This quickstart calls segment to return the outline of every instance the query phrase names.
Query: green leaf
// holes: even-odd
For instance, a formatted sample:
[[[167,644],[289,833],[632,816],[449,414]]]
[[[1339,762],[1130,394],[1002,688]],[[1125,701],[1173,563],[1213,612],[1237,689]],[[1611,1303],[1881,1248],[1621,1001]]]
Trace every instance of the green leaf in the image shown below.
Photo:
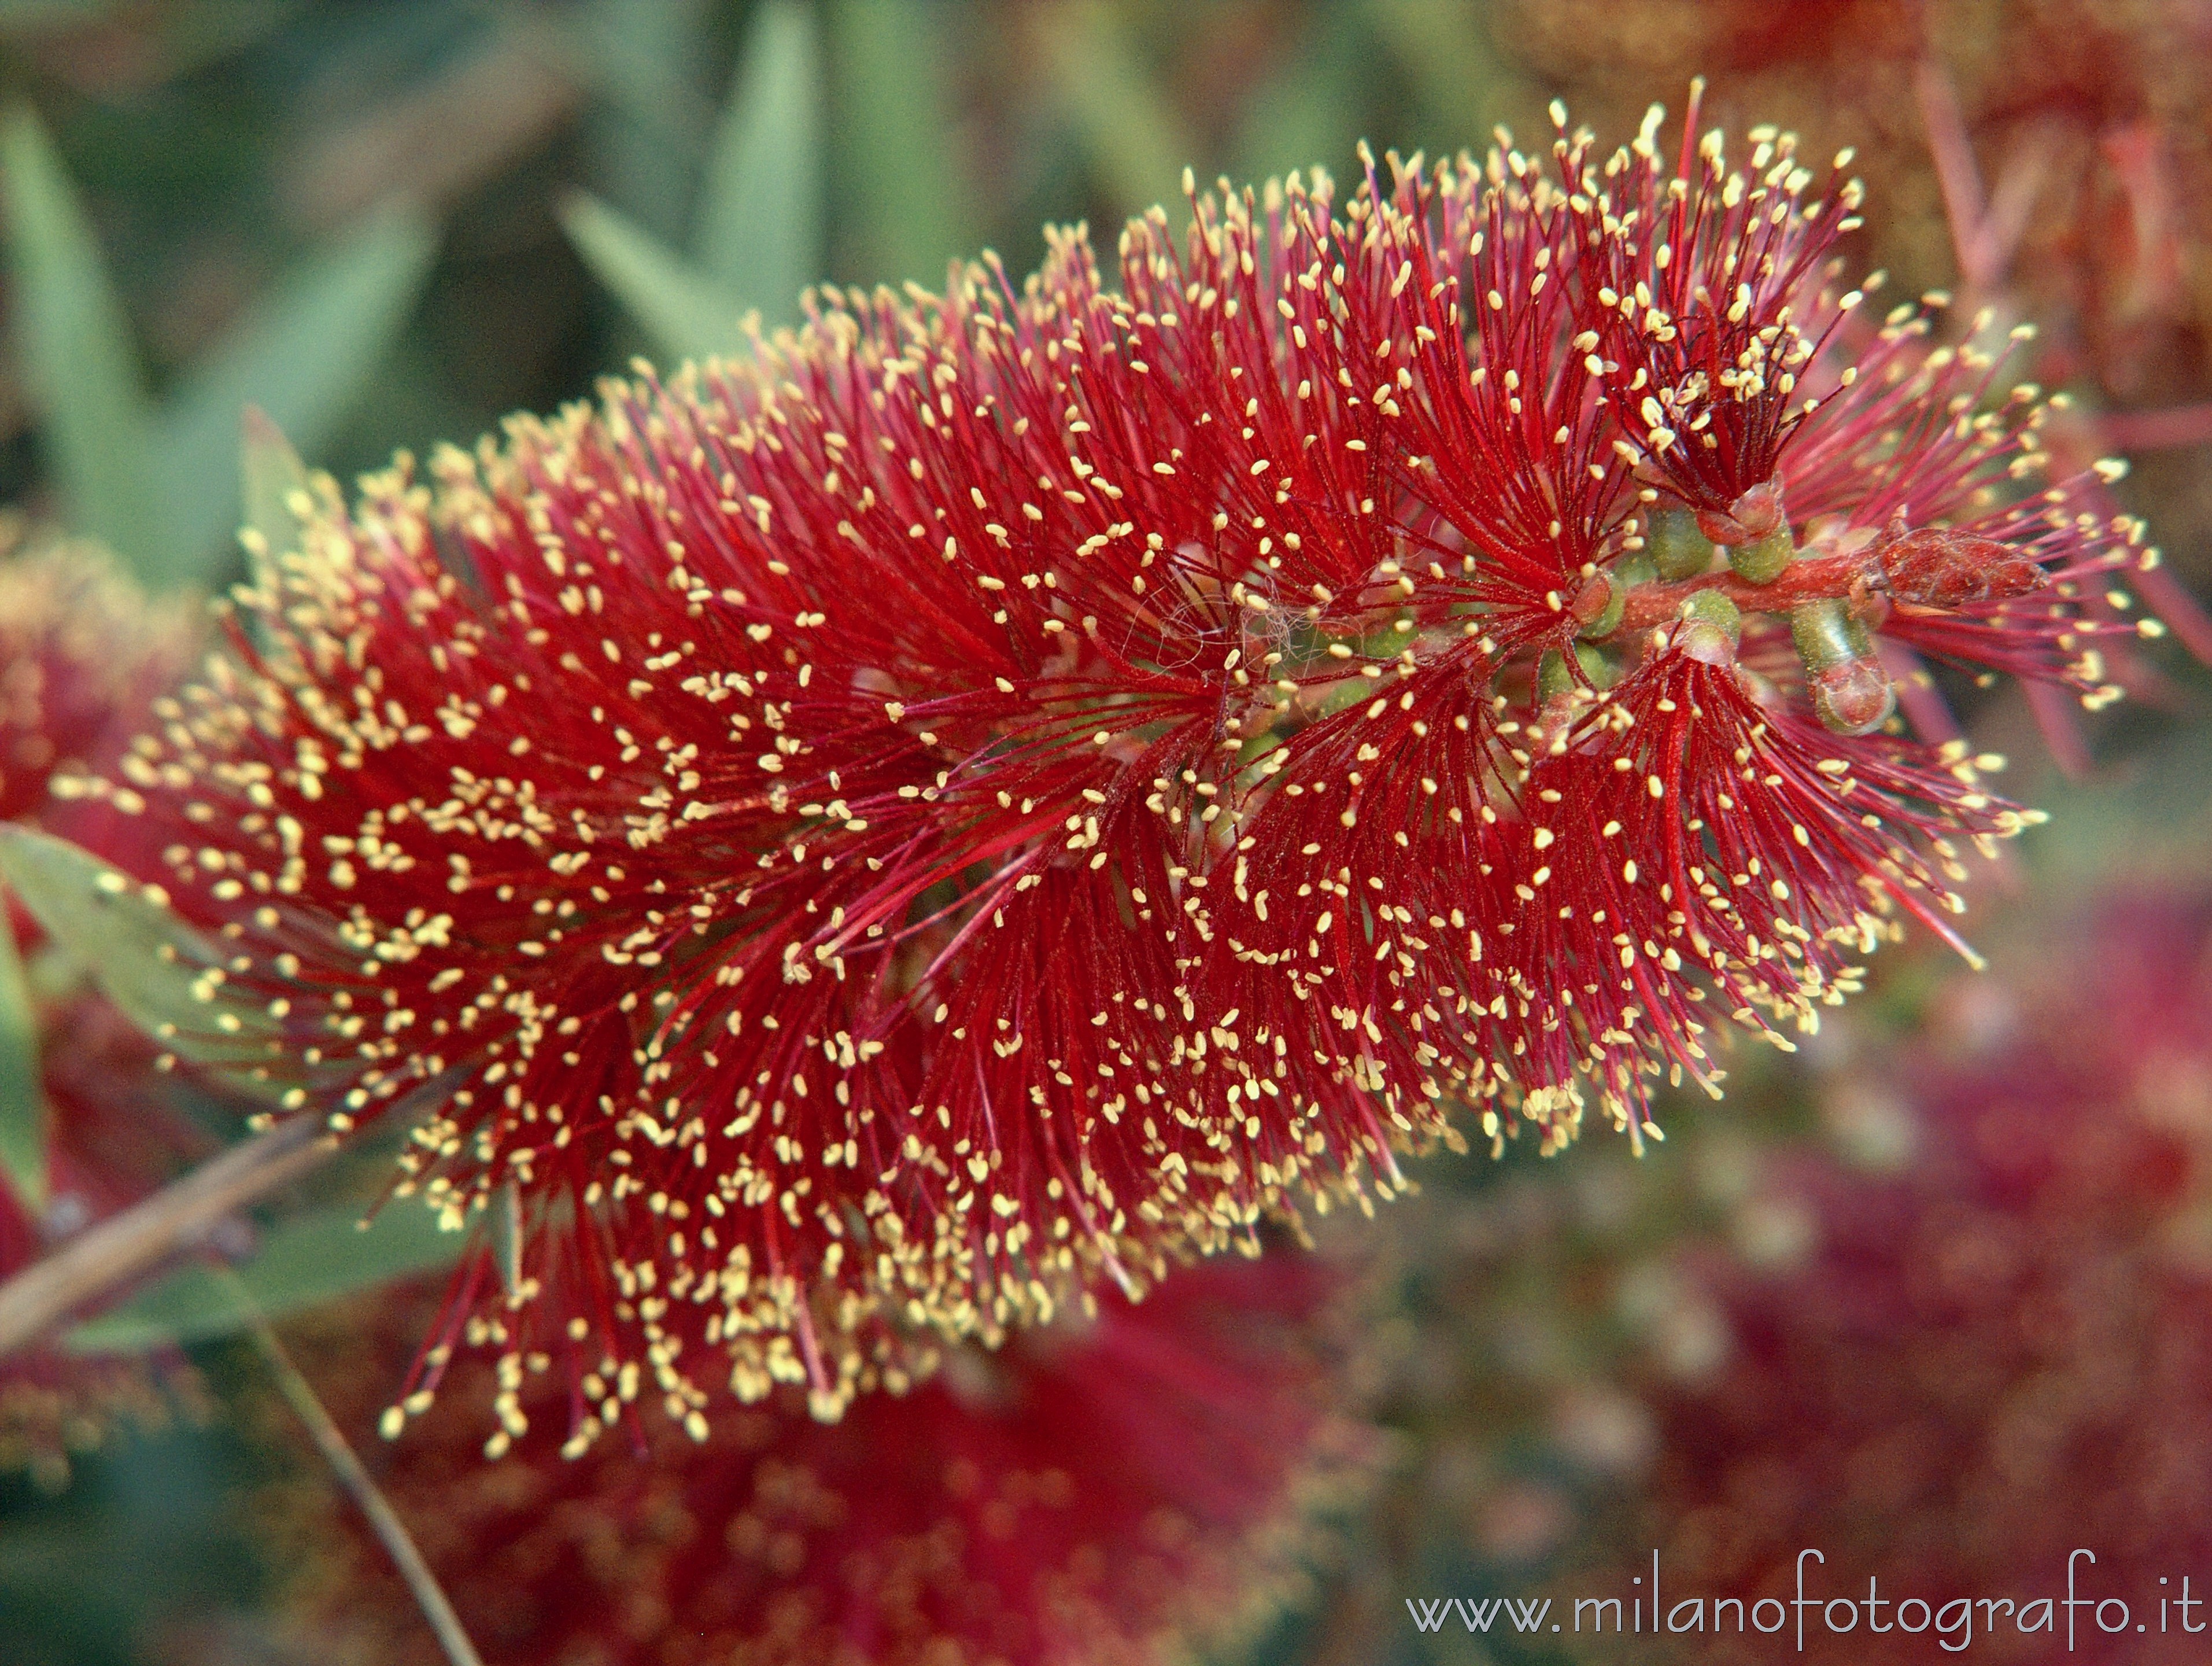
[[[366,381],[403,330],[437,249],[434,227],[416,212],[383,213],[287,275],[214,352],[198,365],[155,420],[154,454],[160,501],[164,506],[165,565],[185,579],[205,583],[228,561],[240,512],[234,466],[242,411],[253,404],[309,453],[317,451],[353,406]]]
[[[1185,166],[1200,154],[1173,107],[1165,100],[1127,38],[1123,17],[1098,0],[1075,0],[1042,15],[1046,64],[1060,102],[1078,135],[1096,178],[1128,213],[1180,200]]]
[[[588,266],[653,338],[659,350],[673,361],[736,350],[744,341],[738,302],[720,294],[666,246],[599,200],[580,193],[568,198],[560,209],[562,226]]]
[[[1492,43],[1492,13],[1476,0],[1365,0],[1362,10],[1413,84],[1420,109],[1456,143],[1486,132],[1505,114],[1516,85]]]
[[[297,552],[301,547],[313,494],[313,479],[298,453],[275,423],[258,406],[248,405],[242,415],[240,453],[240,487],[243,508],[241,538],[246,542],[249,554],[258,560]]]
[[[838,0],[830,11],[835,74],[839,174],[849,184],[856,264],[870,280],[942,284],[950,261],[974,253],[977,216],[964,171],[946,137],[956,124],[946,88],[945,18],[928,0]]]
[[[77,196],[35,114],[20,106],[0,119],[0,183],[4,183],[18,346],[40,415],[48,458],[71,528],[108,544],[150,585],[168,584],[173,576],[161,569],[161,536],[149,448],[152,418],[127,322]]]
[[[718,125],[717,91],[706,86],[705,64],[720,62],[718,46],[726,0],[658,0],[647,6],[629,0],[577,0],[574,4],[535,9],[532,22],[549,24],[572,77],[591,94],[578,137],[588,154],[593,187],[658,237],[680,241],[690,222],[708,144]]]
[[[276,1318],[453,1263],[470,1242],[470,1233],[441,1230],[437,1212],[405,1200],[395,1200],[363,1224],[358,1204],[331,1205],[295,1216],[268,1229],[256,1254],[228,1279],[206,1267],[188,1266],[68,1332],[64,1346],[78,1353],[130,1353],[230,1334],[261,1317]]]
[[[41,1089],[39,1037],[34,1012],[4,897],[0,897],[0,1175],[12,1183],[19,1197],[33,1213],[43,1213],[48,1186],[47,1115]]]
[[[796,321],[799,292],[820,275],[823,212],[821,173],[823,136],[820,49],[811,12],[792,0],[764,0],[754,11],[733,89],[708,157],[693,240],[693,255],[710,283],[761,312],[772,325]]]
[[[1258,179],[1320,167],[1333,173],[1355,165],[1354,145],[1360,129],[1360,73],[1369,68],[1374,57],[1353,7],[1329,7],[1314,17],[1294,52],[1275,73],[1250,91],[1241,111],[1231,149],[1233,178]]]
[[[277,1024],[261,1004],[239,997],[226,986],[220,951],[172,911],[158,889],[137,885],[119,871],[66,841],[19,825],[0,824],[0,874],[52,936],[57,950],[77,964],[129,1019],[185,1059],[235,1072],[268,1056],[277,1033]]]

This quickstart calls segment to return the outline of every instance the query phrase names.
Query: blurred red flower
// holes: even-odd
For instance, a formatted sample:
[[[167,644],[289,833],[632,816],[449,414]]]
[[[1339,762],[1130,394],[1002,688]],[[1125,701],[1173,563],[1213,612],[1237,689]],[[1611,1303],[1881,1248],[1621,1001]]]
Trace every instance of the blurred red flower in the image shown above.
[[[1250,1632],[1298,1592],[1308,1557],[1323,1544],[1318,1511],[1350,1504],[1379,1453],[1373,1432],[1352,1420],[1360,1390],[1344,1270],[1318,1257],[1279,1252],[1177,1273],[1139,1306],[1110,1298],[1096,1318],[1031,1332],[996,1353],[961,1351],[934,1381],[906,1395],[866,1396],[835,1426],[817,1423],[791,1389],[757,1408],[718,1406],[696,1446],[660,1424],[564,1462],[545,1417],[501,1464],[477,1464],[475,1419],[459,1405],[440,1406],[382,1454],[381,1487],[404,1517],[487,1662],[717,1663],[719,1666],[960,1666],[1161,1663]],[[441,1658],[379,1548],[337,1498],[318,1495],[312,1522],[284,1527],[325,1554],[295,1593],[288,1622],[320,1659],[431,1663]],[[341,1417],[372,1421],[380,1370],[362,1368],[357,1333],[317,1375]],[[389,1313],[368,1328],[404,1359],[412,1325]],[[543,1377],[530,1383],[526,1404],[562,1391]]]
[[[1972,1021],[1946,1022],[1880,1074],[1911,1114],[1917,1147],[1901,1170],[1872,1173],[1811,1157],[1783,1166],[1767,1189],[1806,1222],[1805,1250],[1776,1268],[1709,1257],[1689,1269],[1691,1286],[1722,1316],[1731,1343],[1716,1368],[1644,1384],[1660,1434],[1643,1518],[1678,1594],[1766,1596],[1792,1591],[1796,1553],[1819,1547],[1820,1592],[1862,1601],[1873,1578],[1887,1600],[2012,1599],[2018,1608],[2064,1590],[2069,1553],[2093,1551],[2078,1569],[2084,1594],[2124,1600],[2148,1632],[2114,1637],[2081,1617],[2075,1649],[2087,1658],[2149,1662],[2198,1658],[2180,1623],[2183,1574],[2201,1602],[2212,1547],[2212,904],[2203,893],[2166,890],[2116,897],[2049,941],[2045,965],[2003,992],[1978,987]],[[1974,1647],[2000,1659],[2049,1659],[2065,1622],[2029,1636],[2001,1608],[1977,1616]],[[1808,1658],[1919,1658],[1929,1639],[1831,1635],[1817,1622],[1807,1629]]]
[[[191,632],[181,611],[153,606],[93,547],[27,535],[13,525],[0,532],[0,817],[21,824],[39,821],[56,770],[102,766],[145,721],[149,700],[184,668]],[[157,1049],[45,948],[39,929],[12,897],[0,897],[18,954],[26,964],[46,1129],[44,1195],[30,1196],[19,1179],[0,1173],[0,1280],[36,1261],[54,1241],[150,1193],[205,1146],[164,1104],[169,1085],[155,1073]],[[0,1356],[0,1473],[25,1466],[45,1485],[66,1477],[68,1451],[92,1445],[117,1424],[152,1425],[203,1402],[190,1370],[173,1356],[151,1361],[75,1356],[35,1346]]]

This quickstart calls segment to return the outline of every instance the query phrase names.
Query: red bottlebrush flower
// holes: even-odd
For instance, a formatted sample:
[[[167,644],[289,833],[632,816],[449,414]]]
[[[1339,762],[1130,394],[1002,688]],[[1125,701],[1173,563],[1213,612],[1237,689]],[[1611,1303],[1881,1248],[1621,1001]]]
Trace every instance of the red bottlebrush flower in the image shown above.
[[[1706,169],[1684,198],[1627,152],[1603,167],[1563,135],[1556,178],[1518,155],[1368,177],[1342,210],[1324,182],[1194,202],[1183,240],[1156,213],[1126,231],[1115,295],[1073,235],[1018,292],[994,264],[966,270],[946,298],[828,297],[802,334],[510,433],[506,445],[374,482],[351,516],[330,486],[301,548],[264,562],[225,659],[89,796],[87,836],[228,943],[229,989],[269,1003],[294,1107],[354,1124],[426,1103],[402,1181],[463,1225],[494,1211],[520,1243],[501,1292],[481,1258],[461,1292],[472,1335],[514,1359],[560,1351],[572,1373],[649,1365],[672,1414],[688,1420],[724,1373],[744,1399],[802,1379],[825,1414],[872,1383],[909,1381],[938,1338],[995,1337],[1115,1279],[1134,1292],[1178,1257],[1247,1239],[1267,1213],[1393,1189],[1398,1152],[1458,1139],[1449,1107],[1478,1101],[1492,1138],[1526,1120],[1561,1142],[1590,1107],[1636,1130],[1651,1074],[1704,1063],[1696,1002],[1810,1019],[1876,932],[1887,894],[1927,915],[1948,837],[2018,827],[1953,757],[1892,733],[1876,630],[1982,662],[2085,678],[2100,574],[2131,556],[2127,532],[2034,502],[2033,423],[1969,421],[1948,360],[1883,337],[1893,375],[1851,379],[1819,356],[1844,306],[1816,267],[1843,197],[1814,216],[1784,139],[1762,138],[1751,181]],[[1665,372],[1680,446],[1662,446],[1646,405]],[[1638,302],[1631,267],[1671,300]]]
[[[1830,256],[1839,237],[1857,226],[1858,185],[1844,178],[1844,153],[1812,200],[1792,137],[1758,129],[1746,172],[1729,172],[1717,131],[1691,147],[1698,113],[1694,93],[1680,160],[1672,173],[1662,171],[1655,109],[1633,150],[1595,170],[1586,139],[1560,140],[1562,173],[1583,185],[1577,217],[1591,248],[1601,251],[1577,313],[1616,377],[1626,448],[1653,488],[1656,521],[1674,507],[1694,514],[1701,537],[1726,548],[1734,572],[1754,586],[1775,582],[1794,556],[1848,557],[1880,541],[1923,550],[1938,535],[1956,552],[1944,593],[1894,586],[1890,564],[1871,555],[1865,583],[1893,592],[1898,611],[1877,622],[1889,637],[1942,657],[2022,677],[2071,682],[2095,702],[2114,698],[2100,645],[2138,629],[2105,605],[2114,576],[2157,559],[2134,547],[2138,530],[2106,508],[2093,480],[2035,490],[2050,465],[2038,435],[2048,410],[2033,386],[2003,386],[2004,358],[1967,344],[1930,347],[1930,316],[1905,306],[1872,334],[1853,327],[1863,291],[1840,289]],[[1994,562],[2006,569],[2003,584],[1969,576]]]
[[[1307,1557],[1322,1542],[1316,1511],[1351,1504],[1377,1455],[1374,1432],[1354,1422],[1343,1275],[1318,1258],[1280,1253],[1176,1274],[1139,1306],[1109,1298],[1095,1321],[1030,1333],[994,1354],[961,1352],[937,1379],[906,1395],[869,1395],[834,1427],[814,1422],[795,1393],[753,1409],[718,1407],[699,1445],[659,1429],[639,1453],[610,1442],[572,1463],[556,1455],[550,1416],[500,1466],[473,1466],[473,1419],[442,1406],[384,1452],[380,1486],[404,1518],[487,1662],[754,1663],[754,1666],[994,1662],[1016,1666],[1167,1661],[1251,1631],[1297,1593]],[[342,1502],[319,1496],[313,1523],[285,1523],[286,1542],[326,1547],[325,1563],[307,1567],[289,1623],[317,1643],[391,1663],[439,1657],[398,1581]],[[339,1414],[373,1420],[374,1372],[353,1362],[325,1376]]]
[[[0,817],[36,822],[46,805],[48,780],[58,769],[100,766],[143,721],[154,691],[183,668],[191,637],[182,617],[155,608],[89,545],[33,539],[12,525],[0,532]],[[35,1262],[56,1239],[140,1199],[200,1153],[200,1144],[166,1108],[155,1047],[100,998],[48,976],[29,979],[46,1125],[44,1195],[33,1197],[0,1173],[0,1280]],[[82,1357],[36,1347],[0,1356],[0,1473],[27,1467],[45,1485],[66,1477],[69,1452],[92,1445],[117,1425],[153,1425],[202,1402],[194,1377],[180,1359],[147,1361]],[[35,965],[46,951],[35,927],[12,897],[0,895],[19,953]]]
[[[1792,1595],[1799,1549],[1821,1548],[1817,1593],[1863,1603],[1873,1578],[1887,1603],[1992,1599],[1973,1640],[1999,1659],[2048,1659],[2065,1613],[2031,1636],[2014,1623],[2037,1598],[2064,1596],[2069,1553],[2092,1550],[2077,1568],[2083,1595],[2126,1601],[2148,1634],[2079,1626],[2076,1648],[2094,1660],[2181,1661],[2202,1651],[2156,1608],[2212,1551],[2212,1300],[2203,1213],[2212,1190],[2212,907],[2202,893],[2157,891],[2116,897],[2043,943],[2039,965],[2011,990],[1978,986],[1969,1032],[1942,1020],[1869,1092],[1897,1107],[1912,1147],[1901,1166],[1869,1171],[1810,1156],[1779,1168],[1767,1208],[1802,1221],[1800,1251],[1765,1268],[1711,1256],[1686,1269],[1697,1298],[1720,1316],[1728,1343],[1702,1372],[1643,1384],[1660,1434],[1638,1546],[1656,1543],[1675,1595]],[[1816,1620],[1806,1628],[1810,1658],[1917,1658],[1927,1640],[1835,1635]],[[1960,1608],[1943,1621],[1958,1647]]]
[[[1708,516],[1708,537],[1735,544],[1768,536],[1778,522],[1776,470],[1809,410],[1801,389],[1829,336],[1858,297],[1833,292],[1823,268],[1838,238],[1856,228],[1862,189],[1843,173],[1850,156],[1839,155],[1820,196],[1802,200],[1813,175],[1797,161],[1794,137],[1756,129],[1747,172],[1729,170],[1719,131],[1698,138],[1698,99],[1693,93],[1675,172],[1663,174],[1656,143],[1661,112],[1651,110],[1632,151],[1616,153],[1601,177],[1589,168],[1589,143],[1561,143],[1564,190],[1571,192],[1575,222],[1594,257],[1578,299],[1578,321],[1594,339],[1587,350],[1618,365],[1607,374],[1628,378],[1617,398],[1626,444],[1681,503]]]
[[[2141,548],[2141,526],[2112,512],[2103,484],[2122,471],[2101,463],[2096,474],[2040,486],[2050,465],[2040,435],[2051,410],[2030,383],[2003,390],[2006,355],[1929,347],[1930,316],[1900,307],[1869,342],[1844,344],[1857,360],[1784,459],[1780,477],[1793,512],[1805,518],[1812,552],[1869,553],[1895,605],[1879,623],[1884,636],[1937,658],[2033,680],[2069,683],[2092,705],[2115,699],[2106,659],[2117,646],[2161,632],[2157,621],[2130,622],[2122,579],[2157,565],[2157,552]]]

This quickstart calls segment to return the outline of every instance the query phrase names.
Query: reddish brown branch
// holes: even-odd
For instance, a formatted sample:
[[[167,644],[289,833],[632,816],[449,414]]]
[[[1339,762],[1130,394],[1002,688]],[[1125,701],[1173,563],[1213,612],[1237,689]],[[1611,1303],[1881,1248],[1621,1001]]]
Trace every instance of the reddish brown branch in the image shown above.
[[[1683,603],[1698,592],[1718,591],[1744,612],[1785,613],[1804,603],[1826,599],[1850,600],[1869,624],[1877,623],[1889,599],[1948,611],[1975,602],[2012,599],[2032,593],[2049,581],[2037,563],[1997,541],[1941,528],[1907,531],[1900,524],[1863,550],[1825,556],[1798,556],[1768,583],[1753,583],[1727,569],[1680,581],[1641,585],[1629,591],[1619,629],[1649,629],[1678,617]]]
[[[1772,582],[1754,585],[1726,570],[1683,581],[1638,586],[1629,592],[1620,629],[1649,629],[1678,617],[1683,602],[1699,591],[1717,591],[1745,611],[1783,612],[1800,604],[1816,599],[1844,598],[1884,583],[1881,567],[1865,552],[1795,560]]]

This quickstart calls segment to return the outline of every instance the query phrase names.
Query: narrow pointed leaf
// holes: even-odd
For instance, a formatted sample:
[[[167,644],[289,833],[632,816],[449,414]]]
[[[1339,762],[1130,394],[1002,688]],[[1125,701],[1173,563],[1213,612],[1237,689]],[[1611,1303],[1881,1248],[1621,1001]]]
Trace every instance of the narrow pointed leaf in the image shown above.
[[[234,465],[242,412],[251,404],[310,453],[319,447],[349,410],[404,325],[437,249],[434,228],[416,213],[397,211],[381,215],[289,275],[194,372],[155,421],[155,462],[175,567],[202,583],[217,578],[228,561],[240,514]]]
[[[216,947],[176,916],[156,890],[140,885],[75,844],[19,825],[0,825],[0,874],[51,935],[58,950],[76,962],[129,1019],[183,1057],[232,1073],[266,1055],[277,1026],[264,1007],[231,994],[222,982],[222,956]]]
[[[778,325],[796,320],[799,292],[818,277],[822,254],[822,108],[820,48],[812,13],[793,0],[767,0],[756,9],[733,90],[708,159],[694,240],[696,260],[711,283]]]
[[[576,0],[576,3],[537,9],[532,21],[548,20],[566,46],[567,70],[590,94],[580,137],[589,155],[591,185],[654,234],[677,245],[688,236],[707,153],[717,126],[720,84],[711,84],[705,66],[720,58],[714,46],[727,6],[720,0],[660,0],[643,7],[630,0]]]
[[[836,136],[840,177],[850,182],[855,224],[848,234],[841,219],[839,232],[858,244],[854,255],[870,280],[941,284],[950,261],[971,252],[977,215],[964,170],[947,137],[954,125],[946,85],[945,18],[926,0],[839,0],[830,12],[836,77]]]
[[[77,195],[35,114],[19,107],[0,118],[0,182],[4,187],[17,343],[38,406],[47,459],[72,529],[105,542],[152,585],[168,584],[150,465],[150,414],[128,324]]]
[[[673,252],[599,200],[580,193],[563,204],[561,221],[571,240],[592,271],[653,337],[659,350],[672,362],[733,350],[743,342],[738,301],[723,295]]]
[[[401,1200],[382,1208],[363,1226],[357,1204],[332,1205],[285,1219],[266,1231],[256,1253],[228,1279],[206,1267],[187,1266],[70,1331],[64,1346],[77,1353],[129,1353],[234,1333],[262,1316],[273,1319],[453,1263],[470,1242],[469,1233],[441,1231],[436,1212]]]
[[[41,1091],[37,1025],[17,944],[3,898],[0,897],[0,1176],[13,1186],[19,1198],[33,1213],[44,1210],[49,1177],[46,1112]]]

